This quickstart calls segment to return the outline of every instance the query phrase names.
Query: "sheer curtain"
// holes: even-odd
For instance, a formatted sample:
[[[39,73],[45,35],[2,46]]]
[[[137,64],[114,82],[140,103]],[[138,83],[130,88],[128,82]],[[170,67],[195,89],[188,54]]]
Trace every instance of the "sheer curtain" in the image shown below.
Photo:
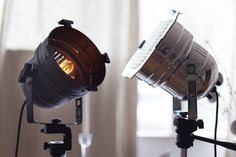
[[[235,53],[236,47],[235,43],[236,39],[236,29],[235,29],[234,30],[233,33],[234,34],[233,39],[234,42],[233,47],[234,52],[232,56],[232,63],[231,67],[232,73],[231,72],[232,76],[231,75],[232,83],[232,93],[233,97],[230,99],[231,105],[232,103],[231,107],[231,111],[233,111],[230,115],[229,120],[230,124],[234,121],[236,120],[236,101],[235,96],[236,92],[235,94],[236,84],[236,72],[235,74],[236,68],[236,63],[235,61],[236,57]],[[226,157],[232,157],[236,156],[236,152],[234,151],[228,150],[226,154]],[[235,28],[236,25],[236,13],[235,11],[236,7],[236,3],[235,0],[232,6],[234,9],[234,27]],[[233,141],[234,143],[236,140],[236,134],[234,134],[230,132],[229,135],[229,140]]]
[[[136,84],[134,80],[127,80],[121,77],[121,73],[127,61],[138,46],[138,5],[137,0],[122,0],[118,1],[102,0],[98,1],[94,0],[79,1],[75,0],[65,1],[67,0],[23,0],[17,1],[12,0],[7,2],[7,13],[3,19],[4,23],[3,32],[1,32],[2,39],[1,44],[1,48],[5,48],[1,51],[1,79],[0,83],[2,88],[0,98],[0,135],[1,139],[0,146],[0,156],[13,156],[15,147],[16,131],[21,102],[23,102],[24,98],[17,80],[20,70],[24,63],[32,54],[33,50],[37,47],[39,43],[45,39],[50,31],[57,26],[57,22],[63,18],[75,21],[73,27],[85,33],[97,46],[101,52],[107,52],[112,63],[106,65],[107,71],[104,82],[98,87],[98,91],[84,96],[84,121],[82,125],[72,127],[73,131],[73,146],[72,151],[68,153],[68,156],[80,156],[79,151],[80,147],[77,141],[77,135],[81,132],[88,132],[93,134],[93,141],[90,150],[90,156],[93,157],[101,156],[106,157],[132,157],[136,156]],[[43,151],[43,142],[51,140],[52,136],[43,135],[38,131],[43,127],[36,125],[30,125],[24,122],[22,128],[19,156],[33,156],[37,157],[44,156],[50,156],[48,151]],[[62,118],[68,118],[73,110],[67,108],[49,112],[49,114],[62,114]],[[38,109],[37,115],[39,119],[48,119],[48,112],[42,109]]]

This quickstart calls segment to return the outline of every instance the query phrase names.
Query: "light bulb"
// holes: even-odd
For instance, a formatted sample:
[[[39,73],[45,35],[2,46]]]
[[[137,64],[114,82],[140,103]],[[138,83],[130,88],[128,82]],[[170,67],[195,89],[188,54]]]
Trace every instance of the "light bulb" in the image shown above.
[[[77,78],[76,77],[76,71],[77,73],[75,65],[72,60],[71,60],[67,58],[62,54],[56,51],[54,54],[54,58],[61,69],[68,75],[73,79]]]

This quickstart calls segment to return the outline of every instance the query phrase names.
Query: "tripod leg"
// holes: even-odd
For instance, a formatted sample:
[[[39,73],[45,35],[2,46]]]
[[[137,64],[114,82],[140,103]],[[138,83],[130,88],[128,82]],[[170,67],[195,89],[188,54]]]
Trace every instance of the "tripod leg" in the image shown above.
[[[181,150],[181,157],[187,157],[187,149],[183,148]]]

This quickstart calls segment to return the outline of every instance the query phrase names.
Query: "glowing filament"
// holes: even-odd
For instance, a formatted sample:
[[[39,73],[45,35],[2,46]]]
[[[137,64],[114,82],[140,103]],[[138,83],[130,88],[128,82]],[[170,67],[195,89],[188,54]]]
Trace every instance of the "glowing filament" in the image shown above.
[[[62,70],[73,79],[76,77],[74,76],[73,73],[75,69],[75,67],[72,61],[69,60],[64,58],[64,59],[59,65]]]
[[[67,59],[64,55],[59,52],[55,51],[53,56],[56,61],[61,69],[68,75],[73,79],[75,79],[75,69],[76,71],[74,63],[70,60]]]

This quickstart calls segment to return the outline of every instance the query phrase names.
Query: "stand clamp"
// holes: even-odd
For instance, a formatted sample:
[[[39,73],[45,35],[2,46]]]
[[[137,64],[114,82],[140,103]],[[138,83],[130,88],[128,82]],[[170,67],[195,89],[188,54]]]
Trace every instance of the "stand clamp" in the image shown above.
[[[204,124],[202,120],[191,120],[187,119],[178,116],[174,118],[174,124],[176,127],[177,138],[176,139],[176,145],[180,148],[188,149],[189,148],[192,146],[193,146],[194,137],[193,132],[197,130],[198,128],[201,129],[204,127]]]
[[[50,154],[54,157],[61,157],[67,152],[65,151],[71,150],[72,144],[71,140],[72,138],[71,129],[64,124],[59,124],[61,121],[58,119],[54,119],[51,124],[45,124],[45,127],[40,131],[46,134],[64,134],[64,138],[63,141],[53,141],[45,142],[44,145],[44,150],[48,149],[50,150]]]

